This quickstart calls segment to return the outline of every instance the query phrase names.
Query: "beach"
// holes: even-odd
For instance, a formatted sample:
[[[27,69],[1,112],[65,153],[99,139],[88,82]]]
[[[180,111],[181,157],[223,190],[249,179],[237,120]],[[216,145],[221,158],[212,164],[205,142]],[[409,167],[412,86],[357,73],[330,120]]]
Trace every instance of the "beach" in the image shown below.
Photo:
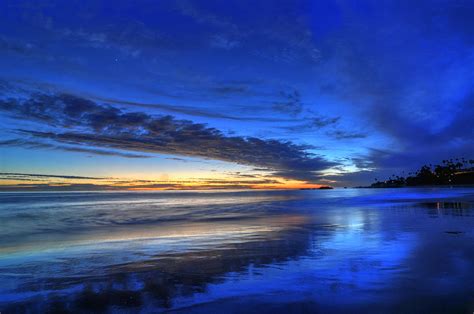
[[[298,191],[121,192],[90,192],[0,193],[0,312],[5,313],[42,312],[104,312],[143,313],[168,311],[187,313],[279,312],[388,313],[398,312],[467,313],[474,310],[474,190],[467,188],[402,188],[398,189],[345,189]]]

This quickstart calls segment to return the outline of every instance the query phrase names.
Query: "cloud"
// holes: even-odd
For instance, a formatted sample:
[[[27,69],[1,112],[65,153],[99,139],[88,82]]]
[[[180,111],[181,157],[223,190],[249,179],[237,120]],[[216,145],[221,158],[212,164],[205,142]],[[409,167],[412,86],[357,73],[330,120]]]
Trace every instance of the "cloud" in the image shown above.
[[[245,94],[247,91],[248,93],[248,87],[244,85],[224,85],[216,87],[215,87],[210,90],[214,91],[219,94],[225,94],[223,95],[230,94],[238,94],[236,95]]]
[[[368,186],[371,183],[373,183],[375,178],[376,178],[380,175],[372,171],[364,170],[359,171],[343,173],[335,175],[328,175],[323,178],[327,181],[329,185],[340,187]]]
[[[121,126],[109,130],[101,125],[112,125],[127,112],[102,104],[109,103],[117,107],[135,107],[135,111],[158,110],[174,115],[195,117],[201,121],[219,120],[223,132],[232,125],[234,130],[245,127],[247,132],[285,136],[314,144],[320,135],[327,146],[329,156],[368,150],[366,155],[353,158],[351,166],[383,172],[418,167],[422,164],[456,156],[472,156],[473,141],[474,39],[473,1],[429,1],[388,1],[381,5],[375,1],[363,1],[356,6],[349,2],[335,2],[329,5],[313,1],[272,3],[264,1],[252,4],[235,1],[226,6],[211,2],[201,3],[190,1],[171,3],[160,2],[133,10],[125,19],[120,15],[102,16],[100,6],[92,5],[32,7],[25,11],[22,4],[4,4],[6,30],[0,36],[0,45],[7,67],[2,75],[11,81],[15,78],[28,78],[33,81],[43,80],[73,90],[89,90],[88,98],[103,108],[97,119],[88,121],[86,125],[74,123],[74,110],[63,116],[62,130],[33,129],[44,133],[22,146],[48,149],[85,150],[92,140],[105,152],[122,146],[125,134],[116,134]],[[30,118],[54,125],[59,117],[37,102],[21,113],[6,110],[21,119]],[[136,127],[126,142],[129,146],[141,136],[148,144],[154,140],[147,129]],[[320,116],[310,119],[302,115],[312,109],[343,117],[344,124],[339,125],[336,116]],[[80,58],[89,65],[86,77],[79,73],[86,67],[59,58]],[[145,98],[156,97],[157,103],[143,101],[121,101],[120,97]],[[83,18],[63,21],[64,12],[84,17],[94,23],[85,23]],[[174,134],[160,146],[154,143],[153,147],[168,152]],[[375,148],[391,148],[386,154],[376,154],[368,145]],[[220,136],[233,145],[238,142],[228,134]],[[16,93],[4,86],[0,81],[0,93]],[[196,149],[190,152],[172,147],[175,152],[196,155]],[[142,151],[144,144],[140,143],[126,149]],[[40,59],[52,56],[57,61],[46,64]],[[46,135],[70,142],[53,143]],[[36,90],[60,90],[64,89],[36,86]],[[269,123],[262,127],[256,123],[232,123],[236,121]],[[348,143],[357,143],[356,147],[340,149]],[[70,73],[70,80],[60,80],[65,72]],[[170,125],[182,125],[181,121],[173,118]],[[108,64],[117,57],[121,64]],[[103,98],[92,98],[91,94],[102,94]],[[115,10],[127,9],[118,3]],[[28,66],[17,66],[23,59]],[[86,135],[92,138],[82,139],[77,135]],[[144,18],[153,12],[154,19]],[[104,111],[110,109],[108,121]],[[216,156],[229,161],[229,156]],[[69,120],[74,124],[66,130]],[[106,135],[108,147],[103,146]],[[348,125],[358,125],[352,130]]]
[[[474,87],[474,67],[472,31],[472,19],[467,18],[474,9],[473,3],[468,1],[453,2],[443,1],[434,6],[429,1],[409,2],[396,1],[386,3],[381,7],[370,3],[372,13],[353,10],[349,7],[340,7],[344,15],[344,22],[334,29],[331,36],[320,41],[322,51],[330,52],[319,70],[324,73],[325,85],[331,87],[319,89],[323,95],[334,97],[356,109],[360,118],[359,123],[370,128],[372,134],[383,137],[386,146],[391,148],[385,155],[369,150],[364,163],[369,164],[381,175],[389,171],[398,172],[409,169],[416,169],[426,163],[436,163],[440,160],[453,157],[472,156],[474,144],[474,130],[471,126],[474,119],[474,99],[472,91]],[[358,134],[332,133],[335,139],[359,138]]]
[[[105,156],[116,156],[128,158],[150,158],[151,156],[147,155],[133,154],[115,151],[87,148],[75,146],[58,145],[42,142],[36,142],[27,140],[19,139],[12,139],[10,140],[0,141],[0,146],[11,146],[28,148],[49,149],[67,151],[71,152],[88,153]]]
[[[317,116],[319,117],[314,117],[307,120],[309,121],[301,124],[300,124],[289,126],[285,126],[279,128],[292,132],[296,132],[300,133],[302,132],[318,130],[329,126],[337,124],[341,118],[342,117],[329,117]]]
[[[51,140],[61,144],[84,145],[112,149],[140,152],[166,154],[206,158],[253,166],[270,170],[277,176],[293,179],[315,182],[319,177],[319,172],[337,164],[305,151],[306,147],[289,142],[251,137],[227,136],[215,128],[185,120],[178,120],[171,116],[154,116],[141,112],[126,112],[112,106],[98,104],[90,100],[69,94],[35,94],[27,99],[5,99],[0,101],[0,109],[17,118],[39,121],[56,129],[50,131],[20,130],[24,134],[38,139]]]
[[[274,102],[272,106],[274,110],[285,113],[295,116],[302,112],[303,108],[303,104],[301,100],[301,94],[296,90],[291,92],[287,92],[281,91],[280,96],[285,99],[282,101]]]
[[[48,183],[32,184],[24,183],[26,184],[4,185],[0,185],[0,191],[104,191],[121,190],[146,188],[151,189],[170,189],[179,188],[179,185],[171,184],[152,184],[143,186],[139,185],[121,186],[117,186],[105,184],[81,183],[59,184],[56,183],[52,184]]]
[[[239,47],[245,48],[252,57],[257,56],[260,60],[274,62],[280,64],[293,65],[302,60],[307,64],[311,65],[319,61],[321,54],[314,44],[308,21],[298,9],[302,3],[295,5],[289,5],[289,3],[275,3],[271,1],[261,1],[257,4],[253,4],[250,11],[248,5],[239,1],[232,1],[228,6],[232,8],[232,12],[224,12],[211,3],[200,3],[189,1],[178,1],[177,6],[180,13],[185,16],[192,18],[197,28],[211,38],[211,46],[227,50]],[[235,17],[240,16],[246,16],[245,22]]]
[[[201,24],[209,25],[218,28],[229,30],[238,31],[238,27],[234,24],[219,15],[214,14],[205,10],[201,9],[196,6],[190,1],[185,0],[181,0],[176,2],[177,7],[181,14],[193,18],[196,23]]]
[[[206,110],[193,107],[159,103],[148,103],[132,101],[127,101],[111,98],[95,97],[93,98],[97,101],[138,107],[154,109],[158,109],[173,113],[178,113],[192,116],[201,117],[221,119],[240,121],[274,122],[291,122],[295,119],[252,116],[244,116],[230,115],[225,113]],[[238,92],[237,88],[231,87],[221,89],[217,88],[214,92],[225,93],[230,93],[232,88],[234,93]],[[240,91],[244,91],[241,88]]]
[[[337,131],[333,131],[327,132],[327,134],[335,139],[339,140],[350,139],[357,139],[366,138],[367,136],[367,134],[361,133],[344,131],[340,130],[335,130]]]
[[[117,185],[109,184],[77,183],[25,183],[10,185],[0,185],[0,191],[4,192],[23,191],[113,191],[136,190],[151,190],[155,189],[164,190],[204,190],[202,189],[211,190],[249,189],[252,189],[259,184],[265,184],[268,182],[257,182],[253,183],[249,182],[242,182],[237,181],[233,182],[213,183],[201,183],[198,185],[189,185],[178,183],[164,183],[142,184]]]
[[[5,51],[12,52],[25,55],[31,55],[34,49],[35,48],[33,44],[29,43],[24,43],[17,40],[13,40],[2,36],[0,36],[0,52]]]
[[[232,49],[240,46],[240,42],[235,40],[230,39],[223,35],[218,34],[212,37],[211,44],[212,47],[218,48],[226,50],[230,50]]]
[[[4,173],[0,173],[0,179],[8,180],[6,179],[15,180],[21,179],[25,180],[29,180],[33,181],[38,179],[49,178],[69,179],[92,180],[107,180],[111,178],[97,177],[80,176],[64,175],[60,175],[42,174],[20,173],[2,172]]]
[[[79,176],[69,175],[35,174],[29,173],[8,173],[0,173],[0,181],[18,181],[22,183],[8,184],[0,184],[0,191],[86,191],[109,190],[124,190],[157,189],[174,190],[187,189],[251,189],[263,185],[281,184],[280,180],[254,175],[240,175],[234,172],[232,178],[225,179],[207,178],[200,178],[196,180],[182,180],[174,181],[167,178],[158,180],[139,180],[102,177]],[[92,181],[92,183],[83,183],[83,180]]]

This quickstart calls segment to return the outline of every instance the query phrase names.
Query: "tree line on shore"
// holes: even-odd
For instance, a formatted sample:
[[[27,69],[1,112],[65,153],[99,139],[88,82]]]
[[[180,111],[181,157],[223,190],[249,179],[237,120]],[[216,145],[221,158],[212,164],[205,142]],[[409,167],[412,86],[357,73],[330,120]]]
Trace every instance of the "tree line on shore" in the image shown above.
[[[408,176],[404,177],[404,176],[393,175],[384,181],[380,181],[376,178],[374,183],[370,187],[376,188],[395,187],[414,186],[445,185],[474,185],[474,159],[468,160],[464,158],[457,158],[455,159],[443,160],[442,164],[436,165],[431,164],[422,166],[418,171],[408,173]]]

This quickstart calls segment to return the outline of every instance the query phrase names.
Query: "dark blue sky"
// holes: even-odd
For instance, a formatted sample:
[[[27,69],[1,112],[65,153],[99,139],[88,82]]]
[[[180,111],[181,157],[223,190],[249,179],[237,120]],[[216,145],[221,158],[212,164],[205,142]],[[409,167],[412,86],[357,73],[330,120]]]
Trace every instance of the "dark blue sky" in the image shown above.
[[[414,170],[423,164],[453,157],[473,157],[474,145],[474,1],[466,1],[95,1],[0,1],[0,172],[109,177],[135,181],[145,178],[158,187],[188,181],[243,186],[303,182],[338,185],[360,185],[391,174]],[[7,184],[18,184],[9,178],[3,178]],[[50,177],[45,184],[55,183]]]

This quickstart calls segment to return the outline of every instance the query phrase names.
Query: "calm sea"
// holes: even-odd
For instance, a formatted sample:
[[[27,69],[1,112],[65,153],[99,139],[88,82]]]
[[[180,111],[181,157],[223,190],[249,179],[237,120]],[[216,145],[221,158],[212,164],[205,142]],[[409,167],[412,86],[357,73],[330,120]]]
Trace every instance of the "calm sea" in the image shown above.
[[[420,189],[346,189],[302,191],[180,192],[46,193],[0,193],[0,310],[1,314],[30,312],[83,313],[100,312],[141,313],[170,311],[188,313],[401,313],[472,313],[474,309],[474,189],[446,188],[424,188]]]

